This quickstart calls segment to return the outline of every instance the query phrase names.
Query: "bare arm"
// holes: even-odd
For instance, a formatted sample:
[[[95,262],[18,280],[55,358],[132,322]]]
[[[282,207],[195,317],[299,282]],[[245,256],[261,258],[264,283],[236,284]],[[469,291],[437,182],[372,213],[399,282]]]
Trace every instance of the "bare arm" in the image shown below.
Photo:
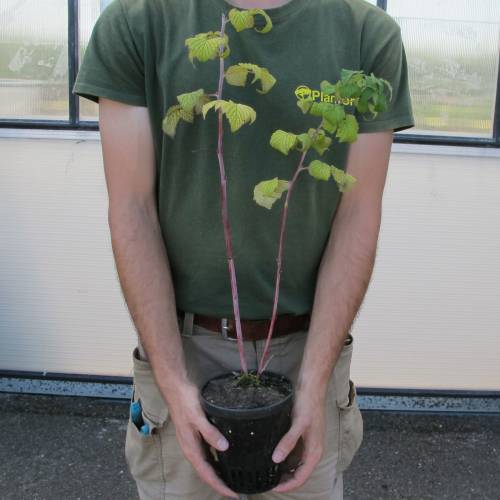
[[[99,104],[99,121],[106,181],[109,198],[108,220],[111,233],[112,246],[122,291],[134,323],[151,365],[156,383],[168,407],[176,428],[177,438],[185,456],[194,466],[201,478],[221,494],[237,498],[233,492],[223,484],[205,459],[198,433],[213,447],[224,450],[219,441],[223,436],[206,418],[201,408],[198,397],[198,389],[188,378],[180,334],[178,326],[174,292],[168,258],[158,219],[155,190],[156,172],[154,145],[147,107],[133,106],[100,97]]]
[[[333,223],[331,233],[320,264],[310,325],[298,386],[305,390],[315,387],[322,392],[321,397],[324,397],[330,375],[344,344],[345,339],[362,302],[372,275],[381,220],[382,200],[393,135],[391,130],[377,133],[360,134],[358,140],[350,146],[346,167],[346,171],[358,179],[351,191],[343,194]]]
[[[291,428],[276,447],[276,451],[281,453],[281,458],[276,456],[276,461],[280,461],[290,453],[302,436],[304,443],[301,466],[297,468],[293,478],[277,486],[273,491],[286,492],[298,488],[305,482],[321,458],[323,452],[325,425],[324,409],[329,378],[342,349],[346,337],[361,304],[369,283],[373,268],[381,219],[381,205],[393,136],[392,129],[383,132],[360,134],[357,141],[350,146],[346,167],[346,171],[358,179],[352,190],[343,194],[334,219],[329,239],[320,263],[310,324],[296,389],[296,400]]]
[[[122,290],[130,313],[152,367],[157,384],[170,407],[176,390],[191,384],[187,376],[177,320],[174,293],[168,259],[162,238],[156,209],[154,188],[156,172],[151,132],[146,107],[130,106],[101,98],[99,116],[105,174],[109,198],[108,219],[114,256]]]

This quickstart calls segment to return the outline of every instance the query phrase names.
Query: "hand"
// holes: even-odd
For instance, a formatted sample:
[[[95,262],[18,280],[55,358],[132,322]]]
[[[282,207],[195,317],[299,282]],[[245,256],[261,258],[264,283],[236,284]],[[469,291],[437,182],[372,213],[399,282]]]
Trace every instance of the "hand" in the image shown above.
[[[292,424],[289,430],[282,438],[275,448],[273,455],[273,461],[278,462],[285,460],[284,465],[292,464],[288,470],[293,473],[290,478],[283,475],[281,482],[270,491],[284,493],[298,488],[305,483],[320,460],[323,454],[325,431],[325,397],[313,391],[302,391],[297,393],[292,413]]]
[[[192,465],[202,480],[222,495],[238,499],[238,494],[225,485],[206,458],[205,446],[201,439],[218,450],[223,451],[227,449],[228,442],[219,430],[209,422],[204,413],[199,400],[199,390],[194,386],[188,386],[179,391],[176,396],[170,395],[169,411],[176,430],[176,436],[184,456]]]

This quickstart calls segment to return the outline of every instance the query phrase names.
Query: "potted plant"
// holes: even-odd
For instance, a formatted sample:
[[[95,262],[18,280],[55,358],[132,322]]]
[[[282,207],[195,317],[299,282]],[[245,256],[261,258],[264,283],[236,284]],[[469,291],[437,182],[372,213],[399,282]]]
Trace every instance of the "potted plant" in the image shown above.
[[[225,373],[206,381],[200,392],[202,406],[208,418],[224,435],[231,445],[226,451],[211,450],[209,455],[216,470],[229,487],[239,493],[253,494],[271,490],[280,480],[281,467],[271,459],[275,446],[290,427],[294,390],[292,382],[285,375],[267,370],[269,348],[276,319],[288,207],[294,186],[300,173],[306,169],[314,178],[324,181],[333,178],[341,192],[349,191],[356,179],[340,169],[316,159],[304,167],[305,156],[312,148],[321,156],[331,145],[333,139],[327,135],[335,133],[339,142],[355,142],[359,125],[354,115],[345,112],[344,103],[354,103],[360,113],[370,112],[374,116],[387,108],[386,87],[393,93],[388,82],[373,75],[367,76],[361,71],[342,70],[341,78],[335,85],[325,81],[321,82],[321,90],[325,100],[316,103],[311,96],[298,95],[298,105],[301,111],[321,118],[318,127],[299,134],[276,129],[270,140],[271,146],[287,156],[292,149],[301,153],[297,168],[289,181],[276,178],[260,181],[253,189],[255,203],[269,209],[287,191],[281,218],[272,316],[263,354],[256,371],[248,370],[245,359],[239,309],[237,284],[227,200],[227,184],[223,153],[223,116],[228,120],[231,132],[236,133],[244,124],[252,124],[256,118],[256,111],[248,105],[222,99],[224,81],[231,85],[245,87],[249,75],[254,77],[250,83],[260,82],[259,93],[264,94],[271,90],[277,81],[268,70],[248,62],[238,63],[225,69],[225,60],[230,54],[229,39],[225,28],[229,22],[237,32],[252,28],[263,35],[272,29],[272,21],[263,9],[239,10],[233,7],[226,16],[223,12],[220,30],[197,34],[185,40],[190,61],[197,59],[201,62],[219,59],[219,70],[217,92],[207,94],[203,88],[176,96],[179,103],[169,106],[162,123],[162,130],[173,139],[180,120],[193,124],[196,114],[205,117],[212,108],[218,113],[218,140],[217,155],[219,164],[221,207],[221,218],[223,226],[241,371]],[[255,16],[264,16],[265,24],[262,29],[255,28]]]

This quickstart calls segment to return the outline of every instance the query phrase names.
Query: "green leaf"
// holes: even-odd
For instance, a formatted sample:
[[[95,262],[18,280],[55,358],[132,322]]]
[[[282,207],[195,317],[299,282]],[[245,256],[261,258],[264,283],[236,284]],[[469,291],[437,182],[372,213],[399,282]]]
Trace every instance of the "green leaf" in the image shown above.
[[[206,94],[203,94],[199,99],[196,104],[194,108],[194,112],[197,114],[201,114],[203,106],[207,103],[211,101],[211,97]]]
[[[350,190],[356,182],[356,178],[353,176],[336,167],[331,166],[332,177],[337,184],[340,192],[346,192]]]
[[[192,92],[182,94],[177,96],[177,99],[181,107],[186,111],[192,111],[199,104],[202,99],[202,96],[205,95],[203,89],[199,89]]]
[[[359,78],[363,76],[363,70],[349,70],[344,68],[342,69],[341,70],[341,81],[347,81],[353,79],[356,81],[360,79]]]
[[[332,95],[336,93],[336,85],[331,83],[326,80],[323,80],[320,84],[320,90],[326,95]]]
[[[331,133],[335,132],[335,131],[337,127],[332,125],[331,123],[324,119],[323,119],[320,126],[328,132]]]
[[[206,117],[206,113],[213,107],[217,110],[221,107],[223,113],[229,121],[231,132],[236,132],[240,127],[246,123],[253,123],[256,118],[256,113],[254,109],[247,105],[236,103],[230,100],[229,101],[221,100],[214,100],[202,106],[202,113],[204,118]]]
[[[288,155],[290,149],[296,145],[297,141],[297,135],[278,129],[272,135],[270,139],[270,145],[285,155]]]
[[[308,96],[310,97],[304,98],[302,98],[297,101],[297,106],[302,110],[303,114],[306,114],[310,109],[314,101],[312,97]]]
[[[350,114],[346,114],[345,118],[339,123],[337,131],[336,136],[340,142],[347,142],[351,143],[356,141],[358,133],[359,127],[358,123],[354,115]]]
[[[217,110],[221,107],[224,102],[227,102],[223,100],[221,100],[216,99],[209,102],[202,106],[202,113],[204,120],[206,117],[206,115],[209,110],[214,107],[216,111]]]
[[[225,115],[229,122],[230,126],[232,132],[236,132],[242,126],[246,123],[250,124],[254,122],[256,118],[256,114],[255,110],[251,107],[247,105],[236,103],[230,100],[223,104],[222,108]]]
[[[326,136],[324,131],[320,129],[313,140],[315,129],[309,128],[308,133],[312,140],[312,146],[321,156],[328,149],[332,142],[331,138]]]
[[[263,34],[269,32],[272,28],[273,27],[272,22],[270,18],[267,13],[263,10],[262,9],[254,8],[255,9],[250,9],[251,14],[255,16],[256,15],[262,15],[264,18],[266,22],[265,26],[261,29],[259,29],[255,28],[256,31],[261,33]]]
[[[318,160],[313,160],[308,167],[308,171],[310,175],[319,180],[328,181],[331,175],[331,167],[327,164]]]
[[[276,79],[266,68],[261,68],[261,72],[260,73],[259,78],[261,82],[262,90],[257,89],[257,92],[263,94],[267,93],[273,87],[277,80]]]
[[[366,76],[362,70],[353,70],[341,69],[341,79],[337,83],[337,93],[338,97],[345,98],[355,98],[359,97],[366,85]]]
[[[260,33],[268,33],[272,28],[272,22],[269,16],[264,10],[256,8],[244,10],[239,10],[234,8],[229,11],[228,16],[229,20],[237,32],[239,32],[246,29],[253,28]],[[265,26],[262,29],[254,28],[255,24],[254,15],[262,15],[266,22]]]
[[[228,67],[224,74],[226,81],[231,85],[244,87],[246,83],[248,73],[247,69],[238,65],[233,65]]]
[[[254,200],[257,204],[266,208],[270,209],[276,200],[280,198],[283,192],[287,190],[289,186],[289,182],[285,180],[281,180],[276,177],[272,179],[259,182],[254,188]]]
[[[310,109],[310,113],[311,115],[320,117],[322,116],[326,106],[329,104],[323,101],[319,102],[314,101]]]
[[[323,109],[323,118],[331,124],[335,129],[341,121],[345,118],[345,110],[341,104],[335,104],[327,103],[330,104]]]
[[[219,56],[219,52],[220,47],[223,46],[223,51],[220,55],[222,57],[227,57],[229,54],[228,37],[226,33],[222,38],[219,32],[210,31],[206,33],[200,33],[185,40],[185,45],[188,47],[189,51],[188,57],[192,64],[194,59],[197,59],[203,62],[213,59]]]
[[[306,133],[304,133],[297,136],[297,144],[295,145],[296,149],[302,152],[310,149],[312,142],[311,137]]]
[[[254,27],[254,17],[249,10],[240,10],[233,8],[229,11],[228,16],[229,20],[237,32]]]
[[[257,92],[263,94],[267,93],[273,87],[276,82],[276,79],[269,72],[266,68],[263,68],[251,63],[239,63],[236,65],[230,66],[225,73],[226,80],[230,84],[238,86],[245,86],[248,73],[250,72],[254,74],[254,79],[250,82],[253,83],[260,79],[262,90],[257,89]]]
[[[177,105],[173,105],[168,108],[165,116],[162,122],[162,129],[164,133],[173,139],[175,135],[177,125],[180,119],[182,119],[187,122],[192,123],[194,119],[193,112],[184,110],[178,103]]]

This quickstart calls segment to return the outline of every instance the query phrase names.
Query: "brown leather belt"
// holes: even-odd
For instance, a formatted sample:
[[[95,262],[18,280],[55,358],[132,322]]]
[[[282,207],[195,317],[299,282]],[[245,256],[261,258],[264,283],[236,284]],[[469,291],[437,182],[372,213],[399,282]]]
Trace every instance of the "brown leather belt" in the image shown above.
[[[309,328],[310,314],[297,315],[289,314],[277,315],[275,322],[272,338],[283,336],[301,330]],[[193,314],[193,323],[232,339],[237,339],[235,323],[234,318],[221,318],[197,314]],[[261,340],[267,337],[268,332],[271,320],[270,319],[255,320],[241,319],[242,336],[244,340]],[[185,314],[181,311],[178,311],[179,318],[183,319]]]

